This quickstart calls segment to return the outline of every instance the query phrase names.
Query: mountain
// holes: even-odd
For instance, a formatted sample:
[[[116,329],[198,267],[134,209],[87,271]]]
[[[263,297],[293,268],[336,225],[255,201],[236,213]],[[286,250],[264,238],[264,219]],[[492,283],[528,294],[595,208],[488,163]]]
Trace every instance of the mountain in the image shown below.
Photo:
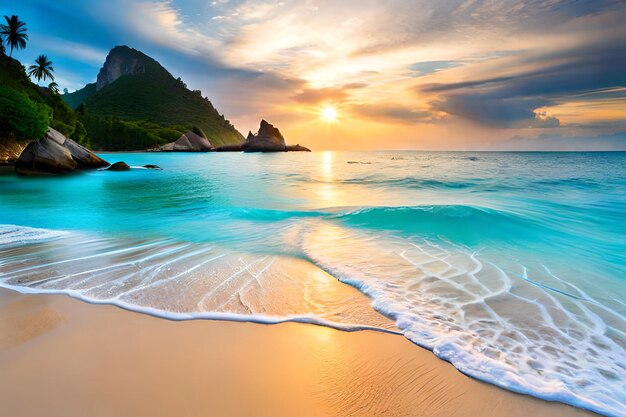
[[[180,78],[176,79],[155,60],[135,49],[124,46],[116,46],[109,53],[103,66],[99,72],[96,81],[73,93],[61,95],[63,99],[77,110],[87,130],[87,135],[95,149],[120,150],[146,149],[174,141],[185,132],[194,128],[201,129],[212,144],[218,145],[244,142],[244,138],[213,106],[207,98],[203,98],[200,91],[190,91]]]
[[[75,109],[81,105],[84,101],[96,93],[96,83],[90,83],[81,89],[76,91],[72,93],[62,95],[63,100],[73,109]]]

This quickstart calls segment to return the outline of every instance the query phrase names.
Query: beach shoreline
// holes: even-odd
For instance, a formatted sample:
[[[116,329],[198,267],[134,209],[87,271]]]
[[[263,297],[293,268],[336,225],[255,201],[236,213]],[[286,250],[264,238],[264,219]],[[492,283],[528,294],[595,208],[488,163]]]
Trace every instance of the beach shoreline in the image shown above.
[[[47,415],[52,416],[113,415],[154,416],[191,415],[254,416],[448,416],[452,415],[475,416],[584,416],[593,414],[570,406],[513,393],[467,377],[445,362],[401,336],[371,331],[343,332],[321,326],[291,323],[273,325],[205,320],[175,322],[128,311],[109,305],[92,305],[61,295],[27,295],[0,289],[0,368],[4,370],[0,383],[0,400],[7,415],[18,416]]]

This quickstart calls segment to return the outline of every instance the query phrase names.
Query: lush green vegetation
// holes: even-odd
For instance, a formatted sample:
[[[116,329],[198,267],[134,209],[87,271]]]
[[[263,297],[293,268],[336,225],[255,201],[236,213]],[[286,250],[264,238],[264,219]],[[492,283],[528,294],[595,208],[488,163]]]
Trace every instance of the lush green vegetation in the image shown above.
[[[153,147],[176,140],[185,131],[195,128],[203,132],[213,145],[242,142],[244,137],[216,110],[208,99],[202,97],[200,91],[189,91],[180,79],[176,79],[156,61],[142,53],[127,47],[117,47],[111,52],[127,62],[140,62],[143,70],[141,74],[123,76],[97,91],[95,84],[88,84],[84,89],[62,96],[66,102],[76,106],[86,127],[92,145],[97,149],[117,150],[126,149],[143,149]],[[142,130],[147,137],[137,140]],[[113,130],[123,126],[121,131]]]
[[[127,150],[143,150],[159,146],[176,140],[188,129],[184,126],[173,125],[165,127],[159,124],[143,121],[134,121],[124,120],[117,117],[97,115],[87,112],[83,112],[84,107],[79,107],[78,112],[89,133],[89,137],[92,144],[96,149],[103,149],[116,151]]]
[[[4,86],[0,86],[0,132],[10,132],[19,139],[39,138],[43,136],[48,128],[48,124],[51,118],[51,109],[42,103],[32,100],[23,92]]]
[[[4,121],[0,127],[0,137],[13,137],[23,140],[37,140],[42,137],[49,125],[65,135],[83,144],[88,145],[85,128],[79,120],[75,112],[63,101],[59,95],[49,88],[41,87],[31,82],[20,62],[0,52],[0,86],[2,86],[2,100],[0,100],[0,115],[13,115],[10,123],[1,116]],[[43,128],[42,123],[46,124]]]

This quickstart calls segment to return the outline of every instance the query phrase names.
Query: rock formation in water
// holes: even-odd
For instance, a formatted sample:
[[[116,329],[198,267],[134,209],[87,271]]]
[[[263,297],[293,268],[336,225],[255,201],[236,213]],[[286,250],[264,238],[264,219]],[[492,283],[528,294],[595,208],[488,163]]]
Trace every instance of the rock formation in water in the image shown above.
[[[192,131],[188,131],[175,141],[152,150],[152,151],[175,152],[206,152],[214,149],[210,142],[206,138],[199,135]]]
[[[122,161],[120,161],[114,163],[104,170],[111,171],[127,171],[131,169],[129,165]]]
[[[45,136],[40,140],[29,143],[15,163],[15,172],[23,175],[56,174],[71,172],[77,169],[93,169],[107,166],[110,164],[84,147],[53,129],[49,128]]]
[[[293,152],[311,152],[310,149],[300,145],[301,144],[297,144],[295,145],[288,145],[287,144],[286,151]]]
[[[277,152],[286,150],[286,145],[283,137],[278,128],[275,127],[266,121],[262,119],[258,133],[254,136],[250,131],[247,138],[243,145],[243,150],[246,152]]]
[[[278,128],[262,119],[258,133],[256,135],[251,132],[249,132],[245,142],[239,145],[229,145],[218,147],[215,151],[222,152],[232,151],[255,152],[274,152],[297,151],[310,151],[309,149],[300,145],[286,145],[285,140]]]

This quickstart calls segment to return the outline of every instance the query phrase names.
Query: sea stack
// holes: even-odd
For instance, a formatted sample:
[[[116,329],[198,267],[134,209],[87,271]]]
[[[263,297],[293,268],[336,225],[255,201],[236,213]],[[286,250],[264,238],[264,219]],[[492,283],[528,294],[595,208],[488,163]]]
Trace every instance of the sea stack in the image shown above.
[[[261,152],[275,152],[298,151],[311,151],[307,148],[299,145],[287,145],[284,138],[279,129],[262,119],[257,135],[249,132],[245,142],[239,145],[227,145],[216,148],[216,151],[222,152],[226,151]]]
[[[284,138],[278,129],[271,124],[264,120],[262,120],[257,134],[253,135],[250,131],[247,138],[243,145],[244,152],[278,152],[287,150]]]

